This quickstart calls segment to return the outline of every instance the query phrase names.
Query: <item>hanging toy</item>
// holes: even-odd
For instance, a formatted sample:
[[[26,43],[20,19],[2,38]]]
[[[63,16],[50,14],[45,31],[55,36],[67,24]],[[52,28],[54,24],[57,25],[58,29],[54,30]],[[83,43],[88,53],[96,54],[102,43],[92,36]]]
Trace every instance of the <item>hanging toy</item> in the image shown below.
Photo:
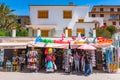
[[[46,60],[52,60],[52,56],[51,55],[47,55]]]
[[[54,62],[56,60],[55,56],[52,56],[52,61]]]
[[[49,48],[48,52],[50,53],[48,54],[52,54],[52,48]]]
[[[33,58],[32,57],[32,62],[35,62]]]
[[[48,54],[48,48],[46,48],[44,54]]]

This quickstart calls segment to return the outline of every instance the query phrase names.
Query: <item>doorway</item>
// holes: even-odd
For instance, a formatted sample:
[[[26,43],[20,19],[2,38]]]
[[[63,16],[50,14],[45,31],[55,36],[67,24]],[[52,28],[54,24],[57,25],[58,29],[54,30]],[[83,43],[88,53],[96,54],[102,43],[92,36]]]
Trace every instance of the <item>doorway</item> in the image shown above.
[[[85,35],[85,29],[83,28],[77,28],[76,34],[78,35],[80,32],[81,36],[83,36]]]
[[[48,37],[49,30],[41,30],[41,37]]]

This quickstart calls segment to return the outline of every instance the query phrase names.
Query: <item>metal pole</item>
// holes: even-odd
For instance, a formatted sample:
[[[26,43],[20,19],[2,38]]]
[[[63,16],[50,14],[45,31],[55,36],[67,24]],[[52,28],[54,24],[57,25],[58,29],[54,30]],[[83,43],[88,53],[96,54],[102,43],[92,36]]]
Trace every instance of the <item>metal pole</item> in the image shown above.
[[[120,62],[119,62],[120,60],[119,59],[120,57],[119,56],[120,56],[119,51],[117,52],[118,53],[118,73],[120,70],[119,67],[120,67]],[[120,36],[118,35],[118,46],[117,46],[119,48],[120,47]],[[119,50],[119,49],[118,50]]]

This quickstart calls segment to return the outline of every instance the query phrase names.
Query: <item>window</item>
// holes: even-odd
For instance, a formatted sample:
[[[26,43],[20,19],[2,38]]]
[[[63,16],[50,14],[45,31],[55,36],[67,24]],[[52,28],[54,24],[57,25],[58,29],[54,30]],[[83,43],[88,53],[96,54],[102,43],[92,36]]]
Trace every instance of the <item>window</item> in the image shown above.
[[[113,22],[113,25],[116,25],[116,22]]]
[[[66,19],[71,19],[72,17],[72,11],[63,11],[63,18]]]
[[[80,32],[81,36],[83,36],[85,35],[85,29],[83,28],[77,28],[76,32],[77,36]]]
[[[17,20],[20,25],[21,23],[21,19],[19,19]]]
[[[95,25],[95,29],[98,27],[96,22]]]
[[[100,12],[103,12],[104,11],[103,8],[100,8]]]
[[[104,14],[100,14],[100,17],[104,17]]]
[[[48,18],[48,11],[46,10],[42,10],[38,11],[38,18]]]
[[[44,37],[48,37],[48,35],[49,31],[47,30],[41,30],[41,36]]]
[[[92,14],[92,17],[96,17],[96,15],[94,14]]]
[[[110,8],[110,11],[113,12],[114,10],[114,8]]]
[[[83,23],[84,21],[84,19],[78,19],[78,22]]]
[[[120,12],[120,8],[118,8],[117,11]]]
[[[110,15],[110,20],[115,20],[116,19],[115,15]]]
[[[105,24],[104,22],[104,26],[107,26],[106,22]]]

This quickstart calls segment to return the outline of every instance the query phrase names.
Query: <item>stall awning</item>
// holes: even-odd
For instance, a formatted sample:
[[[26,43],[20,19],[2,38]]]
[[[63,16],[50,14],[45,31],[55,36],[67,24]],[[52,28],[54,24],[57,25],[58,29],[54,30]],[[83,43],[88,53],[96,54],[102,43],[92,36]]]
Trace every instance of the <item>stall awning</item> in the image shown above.
[[[27,43],[0,43],[0,49],[4,49],[2,48],[7,49],[25,49],[27,45]]]
[[[50,43],[44,43],[40,42],[42,43],[28,43],[28,47],[45,47],[58,48],[63,48],[68,49],[68,46],[70,45],[66,44],[62,44]]]
[[[81,45],[85,45],[83,44],[71,44],[70,47],[71,45],[71,49],[75,49],[81,46]]]
[[[55,29],[56,26],[54,25],[26,25],[27,28],[37,29],[44,30],[50,30]]]

